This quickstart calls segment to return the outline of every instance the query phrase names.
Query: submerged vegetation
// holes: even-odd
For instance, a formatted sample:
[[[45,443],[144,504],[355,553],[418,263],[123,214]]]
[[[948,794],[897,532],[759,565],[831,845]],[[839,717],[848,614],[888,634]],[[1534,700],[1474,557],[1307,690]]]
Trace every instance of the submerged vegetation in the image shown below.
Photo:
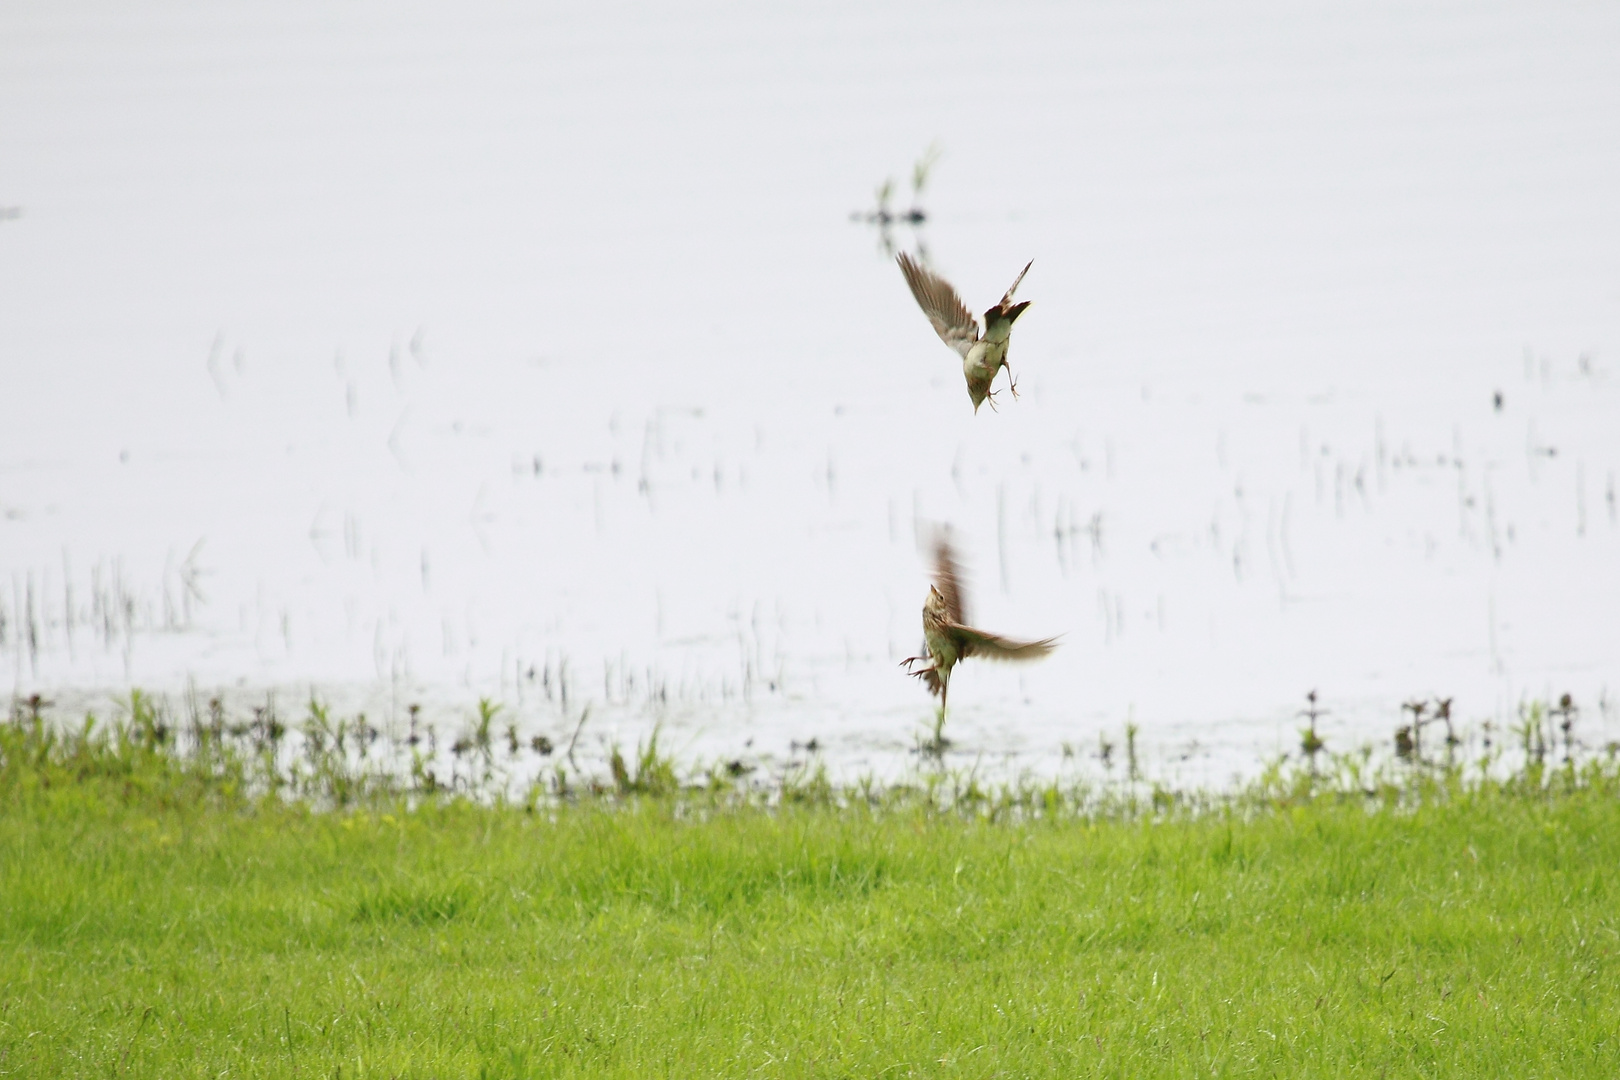
[[[1582,747],[1574,703],[1530,704],[1507,739],[1430,738],[1431,703],[1411,753],[1333,755],[1320,747],[1227,794],[1172,792],[1141,781],[1135,761],[1113,784],[986,787],[950,770],[922,771],[908,784],[836,786],[810,767],[762,782],[724,764],[683,777],[655,741],[610,752],[602,770],[553,750],[551,772],[517,793],[501,782],[502,760],[527,748],[485,701],[451,742],[453,769],[442,774],[420,715],[401,738],[312,704],[300,723],[263,710],[235,722],[213,706],[178,721],[140,694],[116,723],[54,724],[44,701],[18,703],[0,737],[0,1075],[525,1076],[767,1075],[771,1076],[1614,1075],[1620,1066],[1616,866],[1620,866],[1620,769],[1613,747]]]
[[[242,715],[231,715],[220,698],[184,697],[178,712],[170,701],[135,691],[111,721],[87,713],[77,724],[49,716],[52,704],[37,696],[12,701],[9,723],[0,722],[0,791],[19,784],[127,787],[131,797],[252,803],[268,797],[318,810],[461,799],[487,804],[546,805],[647,796],[712,799],[768,805],[811,798],[841,806],[860,801],[874,806],[918,801],[940,810],[1128,817],[1145,810],[1203,812],[1332,798],[1398,802],[1482,786],[1515,789],[1585,782],[1579,778],[1616,767],[1620,743],[1582,730],[1580,706],[1566,693],[1555,702],[1525,701],[1513,723],[1482,722],[1466,729],[1452,719],[1450,698],[1409,700],[1385,750],[1368,743],[1350,752],[1330,748],[1318,725],[1330,712],[1311,691],[1300,714],[1299,753],[1270,762],[1246,786],[1218,791],[1174,788],[1152,778],[1139,745],[1139,727],[1128,720],[1118,743],[1103,733],[1092,755],[1101,771],[997,783],[951,763],[944,713],[914,735],[914,771],[896,783],[866,778],[837,784],[828,776],[818,740],[793,744],[793,757],[771,770],[743,757],[709,763],[677,761],[661,749],[658,729],[631,749],[608,743],[593,761],[580,739],[592,712],[582,707],[567,739],[554,743],[547,734],[523,735],[502,704],[482,697],[461,721],[430,721],[412,704],[402,725],[372,722],[364,712],[343,718],[312,696],[301,718],[283,716],[271,697]],[[1063,743],[1064,762],[1081,756],[1073,743]]]

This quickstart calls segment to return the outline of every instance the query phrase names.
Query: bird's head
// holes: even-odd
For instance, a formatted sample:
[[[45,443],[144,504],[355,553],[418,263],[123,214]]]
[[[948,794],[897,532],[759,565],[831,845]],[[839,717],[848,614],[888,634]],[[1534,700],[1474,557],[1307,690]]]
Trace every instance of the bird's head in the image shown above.
[[[993,373],[990,379],[970,375],[967,380],[967,388],[970,399],[973,404],[975,415],[986,400],[990,400],[993,411],[995,406],[990,389],[993,379]]]
[[[945,598],[934,585],[930,585],[929,593],[924,606],[924,613],[936,618],[943,619],[947,616],[947,608]]]

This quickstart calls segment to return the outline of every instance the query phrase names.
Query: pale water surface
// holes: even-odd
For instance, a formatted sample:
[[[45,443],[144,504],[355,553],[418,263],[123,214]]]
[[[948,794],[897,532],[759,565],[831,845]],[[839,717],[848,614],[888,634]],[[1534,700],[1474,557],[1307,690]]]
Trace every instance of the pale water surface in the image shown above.
[[[936,521],[954,525],[972,567],[976,621],[1011,635],[1065,635],[1053,659],[1024,669],[968,663],[953,682],[953,762],[1002,774],[1051,772],[1138,724],[1145,756],[1166,779],[1215,784],[1295,747],[1305,691],[1322,693],[1330,749],[1388,740],[1406,698],[1454,695],[1460,719],[1510,721],[1522,700],[1572,692],[1592,742],[1620,733],[1606,703],[1620,685],[1620,74],[1620,8],[1612,4],[388,4],[11,3],[0,11],[0,671],[13,692],[101,710],[130,687],[299,709],[310,694],[397,724],[411,701],[453,727],[489,695],[529,730],[566,738],[589,703],[582,743],[636,743],[657,725],[683,760],[782,759],[813,737],[838,776],[904,771],[932,706],[895,665],[916,649],[928,568],[917,542]],[[972,415],[954,356],[934,337],[871,226],[850,221],[887,175],[908,207],[910,166],[932,143],[942,154],[920,199],[929,221],[889,239],[928,256],[982,310],[1033,257],[1012,354],[1023,398]]]

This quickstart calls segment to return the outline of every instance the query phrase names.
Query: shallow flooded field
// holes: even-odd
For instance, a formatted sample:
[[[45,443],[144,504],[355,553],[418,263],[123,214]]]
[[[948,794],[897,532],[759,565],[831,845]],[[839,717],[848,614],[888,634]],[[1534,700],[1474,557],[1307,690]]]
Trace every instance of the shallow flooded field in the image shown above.
[[[1593,743],[1620,735],[1609,697],[1620,684],[1620,397],[1620,87],[1610,73],[1620,18],[1607,8],[1303,12],[1283,5],[976,8],[775,6],[767,10],[426,6],[412,13],[283,5],[144,13],[32,4],[0,16],[0,292],[0,676],[14,693],[105,714],[130,689],[299,715],[310,697],[401,730],[414,703],[451,737],[487,697],[529,738],[631,746],[652,733],[681,760],[784,762],[813,742],[835,775],[892,775],[909,767],[933,704],[896,665],[917,650],[930,529],[951,525],[971,569],[976,622],[1012,636],[1063,635],[1059,652],[1036,667],[965,664],[952,682],[951,760],[999,774],[1059,770],[1138,729],[1142,753],[1168,781],[1219,783],[1297,745],[1306,692],[1319,691],[1330,750],[1390,739],[1406,700],[1453,697],[1460,721],[1509,723],[1522,702],[1572,694]],[[972,414],[956,358],[936,339],[892,263],[897,250],[921,252],[981,310],[1032,257],[1011,355],[1021,397]],[[888,176],[890,211],[923,210],[921,224],[867,222]]]

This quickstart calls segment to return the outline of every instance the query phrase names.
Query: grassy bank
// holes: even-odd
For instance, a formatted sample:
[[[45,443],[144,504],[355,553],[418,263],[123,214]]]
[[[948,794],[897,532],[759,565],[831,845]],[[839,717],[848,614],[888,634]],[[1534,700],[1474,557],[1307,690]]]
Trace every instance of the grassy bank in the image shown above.
[[[462,801],[378,799],[327,812],[250,793],[229,761],[178,760],[139,740],[74,744],[13,723],[0,753],[0,1076],[378,1076],[1619,1076],[1620,782],[1605,764],[1464,784],[1453,774],[1408,772],[1369,796],[1319,793],[1296,781],[1193,813],[1142,806],[1081,814],[1061,801],[947,806],[915,796],[767,804],[708,790],[487,807]]]

